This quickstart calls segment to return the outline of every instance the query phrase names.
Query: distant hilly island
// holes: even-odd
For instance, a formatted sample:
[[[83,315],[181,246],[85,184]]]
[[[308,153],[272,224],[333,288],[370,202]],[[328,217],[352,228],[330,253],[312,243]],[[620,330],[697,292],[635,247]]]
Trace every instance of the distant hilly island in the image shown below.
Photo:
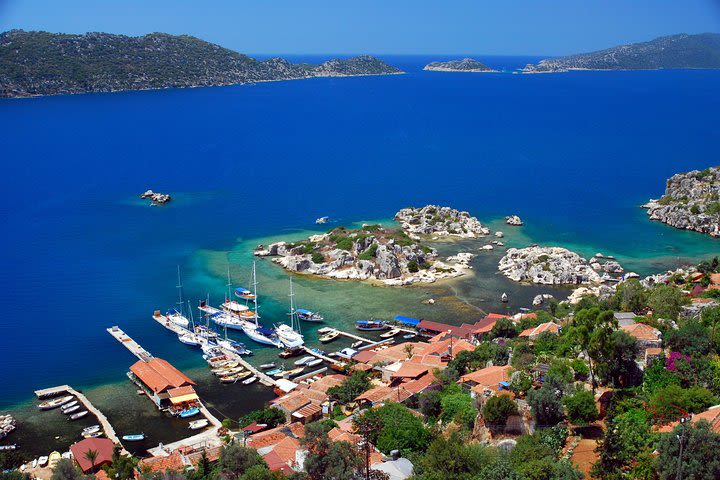
[[[628,44],[594,52],[546,59],[536,64],[529,64],[523,69],[523,73],[540,73],[563,72],[573,70],[645,70],[668,69],[720,69],[720,33],[704,33],[693,35],[683,34],[661,37],[647,42]]]
[[[330,60],[319,65],[309,64],[294,64],[282,58],[277,58],[261,61],[191,36],[154,33],[138,37],[100,33],[78,35],[12,30],[0,34],[0,97],[15,97],[151,89],[231,85],[258,82],[324,77],[397,74],[403,72],[374,57],[368,56]]]

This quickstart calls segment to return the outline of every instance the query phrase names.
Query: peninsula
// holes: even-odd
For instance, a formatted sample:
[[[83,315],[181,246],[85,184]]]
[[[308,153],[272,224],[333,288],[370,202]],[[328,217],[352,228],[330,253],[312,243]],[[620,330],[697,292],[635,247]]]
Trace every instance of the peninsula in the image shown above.
[[[443,62],[437,61],[428,64],[422,69],[428,71],[460,72],[495,72],[497,71],[476,60],[471,58],[465,58],[461,60],[452,60]]]
[[[651,200],[643,206],[652,220],[658,220],[676,228],[690,230],[710,235],[716,237],[720,237],[720,166],[676,174],[667,180],[665,194],[659,199]]]
[[[307,78],[398,74],[402,71],[370,56],[330,60],[319,65],[291,63],[285,59],[277,58],[261,61],[191,36],[154,33],[138,37],[100,33],[77,35],[12,30],[0,34],[0,97],[16,97],[152,89],[231,85]]]
[[[668,69],[720,69],[720,33],[704,33],[695,35],[681,34],[662,37],[646,42],[623,45],[595,52],[545,59],[536,64],[529,64],[523,69],[522,73],[541,73],[564,72],[572,70],[645,70]]]

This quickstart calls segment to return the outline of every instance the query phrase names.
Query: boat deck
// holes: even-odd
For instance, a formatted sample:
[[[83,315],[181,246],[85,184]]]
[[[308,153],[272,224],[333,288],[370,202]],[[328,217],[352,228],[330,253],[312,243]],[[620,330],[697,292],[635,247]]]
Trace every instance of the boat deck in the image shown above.
[[[141,360],[148,362],[153,356],[143,348],[134,340],[130,337],[122,330],[117,325],[112,327],[105,329],[134,355]]]

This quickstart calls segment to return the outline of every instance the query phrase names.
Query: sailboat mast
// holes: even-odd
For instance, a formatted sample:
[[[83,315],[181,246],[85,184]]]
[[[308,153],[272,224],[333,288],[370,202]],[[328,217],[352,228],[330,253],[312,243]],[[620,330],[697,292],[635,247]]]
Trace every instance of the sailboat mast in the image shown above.
[[[293,286],[292,277],[290,277],[290,304],[291,328],[301,334],[300,327],[300,322],[297,316],[294,304],[294,293]]]
[[[227,291],[227,296],[226,301],[230,301],[232,298],[231,286],[232,286],[231,282],[230,271],[230,266],[228,262],[227,271],[227,282],[228,280],[227,286],[228,290]]]
[[[178,303],[180,307],[180,312],[178,312],[182,315],[183,314],[184,306],[183,294],[181,276],[180,266],[178,265],[177,264],[178,283],[177,287],[178,291],[179,299]]]
[[[257,288],[256,267],[256,263],[257,262],[253,261],[253,269],[252,273],[253,279],[253,289],[255,312],[255,320],[256,326],[259,326],[258,315],[258,303]]]

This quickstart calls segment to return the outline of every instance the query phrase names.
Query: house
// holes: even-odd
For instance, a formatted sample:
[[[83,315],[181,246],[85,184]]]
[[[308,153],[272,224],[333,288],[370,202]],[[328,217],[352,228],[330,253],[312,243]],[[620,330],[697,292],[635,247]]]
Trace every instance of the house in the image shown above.
[[[636,323],[635,318],[638,316],[633,312],[615,312],[613,315],[614,319],[618,322],[618,326],[621,327],[629,325]]]
[[[559,335],[561,328],[559,325],[553,322],[546,322],[534,327],[529,328],[520,333],[519,337],[523,338],[527,338],[531,340],[535,340],[540,334],[544,333],[548,333],[554,335]]]
[[[98,470],[102,466],[111,464],[115,444],[110,440],[106,438],[87,438],[76,443],[70,446],[70,450],[76,463],[84,473],[89,473],[94,470]],[[87,457],[87,452],[94,451],[97,455],[92,463]]]
[[[479,395],[484,396],[489,396],[505,388],[510,380],[510,365],[504,366],[490,366],[468,374],[461,376],[458,382],[469,388],[473,396]]]
[[[394,387],[386,385],[377,386],[356,397],[355,401],[359,403],[364,408],[380,405],[390,401],[400,403],[404,402],[413,396],[414,394],[406,389],[402,383]]]
[[[295,388],[287,394],[275,399],[270,402],[271,406],[277,407],[285,413],[288,422],[300,422],[304,424],[319,419],[323,413],[323,407],[327,407],[329,400],[327,393],[328,389],[341,384],[347,377],[344,375],[335,374],[325,376],[312,383],[304,383],[296,384]]]
[[[633,323],[633,324],[622,326],[621,330],[627,333],[636,339],[636,342],[642,353],[647,348],[660,348],[662,343],[661,337],[661,333],[658,329],[642,323]]]
[[[303,469],[305,455],[305,451],[301,448],[300,440],[304,435],[304,428],[302,424],[295,422],[288,425],[281,426],[255,434],[248,439],[247,446],[256,450],[261,455],[268,465],[269,468],[274,471],[280,471],[288,475],[292,474]]]
[[[388,475],[389,480],[406,480],[412,476],[414,466],[407,458],[399,458],[398,459],[377,463],[372,463],[370,469],[380,471]]]
[[[138,464],[138,470],[142,472],[159,473],[169,471],[181,472],[196,467],[200,462],[204,453],[209,462],[214,462],[218,460],[223,446],[196,449],[186,446],[182,446],[164,456],[157,456],[141,459]]]
[[[180,407],[197,402],[198,398],[193,387],[196,383],[174,367],[168,362],[160,358],[152,358],[148,361],[140,360],[130,367],[130,376],[133,381],[140,386],[159,408],[172,405]]]
[[[692,423],[696,423],[702,420],[708,421],[713,431],[720,434],[720,405],[716,405],[711,407],[710,407],[705,411],[691,416],[690,421]],[[672,431],[680,422],[676,421],[658,428],[658,431],[664,433]]]

